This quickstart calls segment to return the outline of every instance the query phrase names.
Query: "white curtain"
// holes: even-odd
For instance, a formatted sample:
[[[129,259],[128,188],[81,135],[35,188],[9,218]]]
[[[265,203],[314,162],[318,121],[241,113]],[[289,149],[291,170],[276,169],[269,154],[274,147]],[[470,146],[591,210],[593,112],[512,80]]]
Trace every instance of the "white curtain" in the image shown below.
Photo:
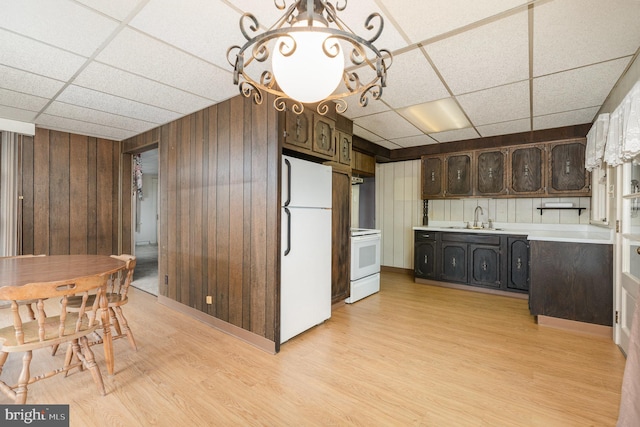
[[[604,161],[611,166],[615,167],[626,161],[630,161],[636,158],[640,155],[640,81],[638,81],[625,97],[618,107],[610,114],[604,157]]]
[[[599,115],[587,135],[587,140],[585,158],[585,168],[589,171],[591,171],[602,166],[607,138],[610,119],[610,115],[606,113]]]
[[[11,132],[0,132],[1,136],[0,155],[0,256],[10,256],[17,255],[18,215],[18,140],[17,135]]]

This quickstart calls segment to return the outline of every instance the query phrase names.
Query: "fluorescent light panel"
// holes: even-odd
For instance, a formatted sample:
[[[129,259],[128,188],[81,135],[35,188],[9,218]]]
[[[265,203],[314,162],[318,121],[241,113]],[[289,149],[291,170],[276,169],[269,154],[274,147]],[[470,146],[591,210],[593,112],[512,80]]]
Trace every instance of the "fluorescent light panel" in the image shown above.
[[[451,98],[447,98],[439,100],[412,106],[398,110],[396,111],[425,133],[434,133],[470,127],[471,125],[456,102]]]

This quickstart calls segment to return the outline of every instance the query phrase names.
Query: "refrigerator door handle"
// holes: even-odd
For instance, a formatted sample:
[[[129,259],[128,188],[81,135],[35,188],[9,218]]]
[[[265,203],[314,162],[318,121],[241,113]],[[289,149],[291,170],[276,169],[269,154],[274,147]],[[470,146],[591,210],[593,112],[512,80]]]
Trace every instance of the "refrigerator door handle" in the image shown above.
[[[284,208],[284,210],[287,215],[287,248],[284,253],[284,256],[286,256],[290,253],[291,247],[291,213],[289,209],[288,208]]]
[[[290,204],[291,200],[291,183],[292,167],[290,162],[288,159],[284,159],[284,161],[287,167],[287,198],[285,202],[284,201],[284,206],[288,206]]]

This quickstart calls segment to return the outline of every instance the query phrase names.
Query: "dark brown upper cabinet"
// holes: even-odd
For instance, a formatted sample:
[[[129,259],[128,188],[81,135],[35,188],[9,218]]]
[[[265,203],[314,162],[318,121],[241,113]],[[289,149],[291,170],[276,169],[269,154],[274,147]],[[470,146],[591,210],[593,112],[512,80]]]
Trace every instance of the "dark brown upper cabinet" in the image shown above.
[[[512,149],[510,153],[511,179],[509,187],[511,195],[536,195],[545,193],[545,145],[536,145],[534,146],[526,146]]]
[[[422,199],[429,199],[442,198],[444,194],[443,178],[444,172],[444,158],[440,156],[435,157],[422,157],[422,171],[421,175],[422,181]]]
[[[314,125],[313,148],[314,152],[333,158],[336,154],[337,134],[336,135],[335,121],[329,118],[315,114],[314,115]]]
[[[507,150],[494,150],[490,151],[480,151],[476,152],[476,194],[480,196],[492,196],[506,194],[507,192],[506,170]]]
[[[351,165],[352,149],[352,136],[339,130],[338,135],[339,142],[338,143],[338,159],[339,163],[347,165]]]
[[[312,149],[312,133],[311,133],[313,118],[313,114],[305,110],[303,113],[299,114],[294,113],[289,107],[284,112],[284,128],[283,140],[284,144],[292,145],[310,150]]]
[[[575,195],[578,193],[590,193],[590,177],[584,166],[585,162],[585,145],[579,142],[566,142],[562,143],[554,143],[549,146],[550,153],[549,172],[550,179],[548,189],[549,194],[557,195],[568,194]]]
[[[472,179],[472,154],[461,154],[457,155],[448,156],[445,163],[446,167],[446,188],[445,193],[446,195],[455,197],[460,196],[469,196],[473,194]]]

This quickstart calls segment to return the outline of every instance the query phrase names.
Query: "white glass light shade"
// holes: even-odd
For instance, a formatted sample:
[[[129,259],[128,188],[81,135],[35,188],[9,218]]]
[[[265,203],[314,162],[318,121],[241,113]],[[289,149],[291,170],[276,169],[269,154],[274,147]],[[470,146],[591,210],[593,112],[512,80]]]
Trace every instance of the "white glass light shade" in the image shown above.
[[[338,50],[336,55],[332,57],[326,55],[323,50],[323,44],[329,35],[327,32],[299,32],[291,33],[296,43],[295,52],[289,56],[281,54],[280,45],[284,43],[283,52],[288,52],[292,47],[292,40],[288,37],[281,37],[277,39],[273,54],[272,65],[275,78],[282,91],[291,98],[303,103],[313,103],[325,99],[333,93],[342,79],[344,68],[344,58],[341,50]],[[330,43],[333,50],[335,45],[339,49],[339,43],[335,40]]]

